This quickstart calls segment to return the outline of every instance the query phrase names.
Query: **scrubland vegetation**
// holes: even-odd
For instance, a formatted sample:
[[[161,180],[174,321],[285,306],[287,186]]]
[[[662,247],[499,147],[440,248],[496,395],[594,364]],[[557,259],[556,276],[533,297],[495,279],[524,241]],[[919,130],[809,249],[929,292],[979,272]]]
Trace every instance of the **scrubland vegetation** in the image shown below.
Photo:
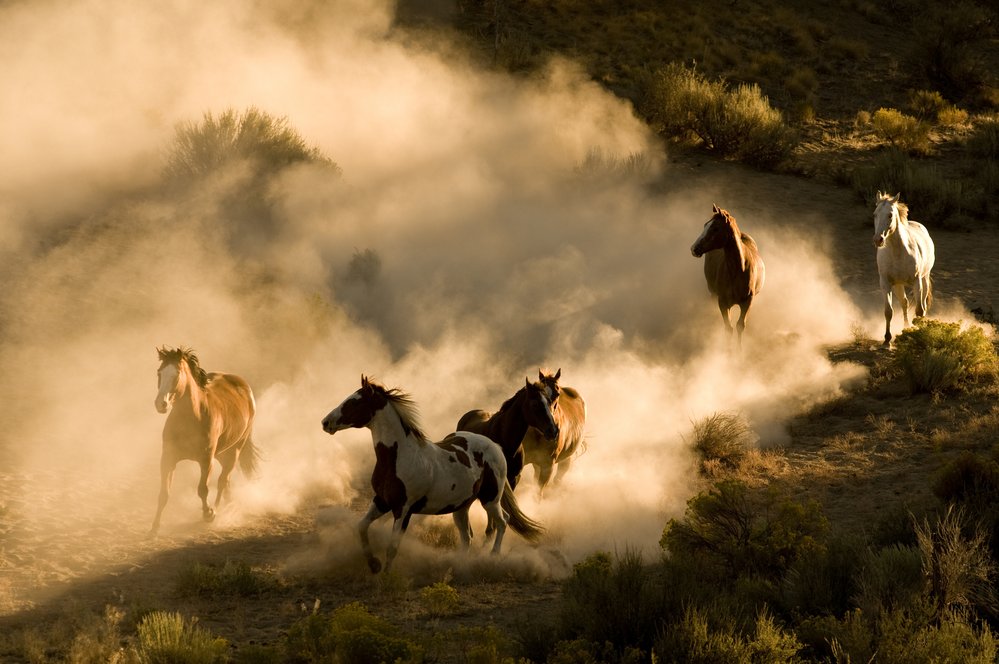
[[[831,513],[818,486],[836,486],[838,469],[803,478],[776,462],[786,451],[760,448],[748,422],[740,413],[718,413],[691,424],[688,442],[700,459],[701,487],[682,515],[664,524],[659,555],[598,551],[576,564],[548,612],[528,615],[507,632],[490,626],[434,627],[463,614],[463,586],[449,578],[416,588],[387,576],[379,592],[415,598],[425,630],[403,628],[359,602],[305,608],[276,642],[231,644],[191,617],[157,607],[113,608],[98,616],[81,610],[54,629],[0,635],[0,652],[30,662],[530,662],[558,664],[601,662],[996,662],[999,603],[996,593],[999,552],[999,451],[993,434],[999,427],[999,367],[994,344],[981,329],[926,319],[898,336],[893,352],[877,355],[862,338],[845,350],[870,366],[871,380],[855,392],[821,405],[792,424],[804,438],[832,417],[847,423],[824,441],[849,463],[883,462],[903,445],[922,460],[919,493],[901,486],[892,503],[864,506],[883,520],[864,524],[850,506]],[[984,3],[958,2],[939,7],[904,1],[891,3],[895,14],[913,14],[912,25],[897,23],[878,6],[857,0],[834,2],[830,21],[820,21],[809,3],[740,2],[735,12],[708,1],[668,15],[661,2],[459,1],[456,25],[496,66],[527,73],[554,52],[578,59],[607,87],[627,97],[673,149],[701,151],[766,169],[779,169],[836,181],[867,197],[875,190],[903,191],[906,201],[937,226],[999,223],[999,85],[982,54],[996,55],[995,16]],[[179,128],[163,175],[167,187],[198,187],[232,159],[247,163],[246,178],[233,186],[229,214],[269,205],[261,180],[301,162],[339,170],[283,120],[251,109],[225,111]],[[234,602],[244,600],[288,602],[309,594],[307,583],[233,559],[220,567],[195,563],[174,581],[178,596]],[[377,254],[357,254],[351,268],[360,276],[378,268]],[[442,550],[455,547],[452,529],[429,534]],[[896,80],[882,80],[886,69],[905,69]],[[587,167],[602,173],[599,155]]]

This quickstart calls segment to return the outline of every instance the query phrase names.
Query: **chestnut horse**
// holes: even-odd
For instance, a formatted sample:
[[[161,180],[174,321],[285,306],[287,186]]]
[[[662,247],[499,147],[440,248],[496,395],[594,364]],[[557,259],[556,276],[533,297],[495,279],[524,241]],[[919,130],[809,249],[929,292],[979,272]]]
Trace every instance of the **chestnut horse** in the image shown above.
[[[155,401],[156,410],[163,415],[169,411],[162,434],[161,480],[157,511],[151,528],[153,535],[158,531],[162,513],[169,497],[173,476],[177,463],[183,459],[199,462],[201,473],[197,491],[202,503],[204,521],[212,521],[223,495],[228,499],[230,476],[238,460],[245,475],[253,476],[258,458],[258,452],[251,437],[255,403],[251,389],[244,379],[233,374],[204,372],[194,351],[184,348],[159,348],[158,352],[161,363],[158,370],[158,391]],[[213,460],[217,457],[222,467],[213,509],[208,503],[208,482]]]
[[[415,406],[409,396],[395,389],[390,390],[362,376],[361,388],[349,396],[322,420],[322,429],[331,435],[346,428],[367,428],[371,431],[376,459],[371,481],[374,495],[371,505],[358,526],[363,551],[372,572],[377,574],[383,567],[371,550],[368,535],[370,524],[391,511],[394,519],[393,530],[384,568],[389,570],[413,514],[452,514],[464,548],[468,547],[472,535],[467,514],[471,505],[477,499],[486,510],[489,520],[487,535],[496,532],[492,553],[499,553],[507,525],[530,541],[534,541],[545,531],[521,512],[506,477],[506,459],[500,447],[486,436],[462,431],[451,434],[441,442],[431,443],[420,427]]]
[[[559,431],[555,440],[547,440],[540,431],[533,427],[529,428],[523,440],[525,464],[533,464],[540,495],[554,478],[554,486],[558,485],[567,473],[574,458],[585,450],[584,431],[586,415],[585,401],[573,387],[560,386],[558,382],[561,374],[560,368],[555,374],[541,370],[539,374],[539,382],[547,388],[549,400],[553,403],[553,415]]]
[[[544,438],[553,441],[559,436],[559,428],[554,418],[548,389],[541,383],[532,383],[525,377],[525,386],[504,402],[495,414],[482,410],[471,410],[464,414],[457,423],[456,430],[474,432],[487,436],[501,447],[507,460],[507,475],[511,488],[517,488],[525,461],[522,442],[530,426],[538,429]]]
[[[899,202],[900,193],[893,197],[879,191],[874,213],[876,258],[879,274],[880,288],[883,294],[886,328],[883,346],[889,346],[891,338],[891,322],[893,314],[893,295],[902,308],[904,326],[908,326],[908,303],[905,288],[911,287],[917,297],[915,317],[924,316],[928,311],[932,298],[932,285],[930,273],[935,261],[935,248],[927,230],[923,225],[908,218],[908,206]]]
[[[703,231],[690,248],[694,257],[704,256],[704,272],[710,293],[716,297],[725,327],[731,335],[732,329],[728,311],[737,304],[740,308],[740,316],[737,323],[738,341],[740,348],[747,318],[754,298],[762,289],[765,279],[765,266],[755,241],[747,234],[741,232],[734,217],[724,210],[713,204],[713,216],[705,223]]]

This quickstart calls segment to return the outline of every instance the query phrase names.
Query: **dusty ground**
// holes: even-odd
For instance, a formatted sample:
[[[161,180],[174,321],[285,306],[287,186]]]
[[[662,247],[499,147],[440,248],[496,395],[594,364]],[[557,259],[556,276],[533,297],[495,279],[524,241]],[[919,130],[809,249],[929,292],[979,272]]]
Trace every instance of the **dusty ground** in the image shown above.
[[[174,522],[155,540],[146,535],[155,500],[155,478],[122,478],[121,487],[96,486],[66,469],[52,469],[62,477],[59,493],[39,493],[39,487],[52,485],[39,476],[14,476],[0,470],[0,632],[11,634],[28,628],[44,634],[85,610],[100,614],[107,604],[134,611],[153,608],[182,610],[236,645],[275,643],[286,628],[317,603],[327,608],[358,599],[406,629],[445,631],[461,625],[510,627],[537,614],[552,611],[559,594],[558,578],[570,570],[554,541],[527,555],[524,544],[513,542],[501,562],[474,555],[472,563],[458,561],[450,551],[441,548],[436,555],[402,556],[397,575],[383,580],[367,575],[350,528],[361,507],[311,505],[292,515],[260,515],[233,525],[223,515],[210,527],[195,520]],[[791,423],[792,444],[762,471],[808,488],[808,494],[821,500],[832,522],[873,524],[890,504],[928,501],[927,474],[940,465],[942,453],[965,444],[948,440],[945,433],[954,421],[996,422],[989,403],[949,403],[938,407],[929,397],[908,398],[887,392],[868,394],[860,405],[831,404],[821,412]],[[762,174],[739,166],[688,157],[671,165],[663,188],[716,187],[719,202],[745,221],[764,212],[796,228],[805,223],[827,239],[843,285],[865,312],[881,310],[871,238],[871,209],[850,192],[796,177]],[[937,245],[937,267],[934,272],[938,306],[993,311],[998,304],[999,235],[994,228],[965,233],[934,230],[933,221],[925,219]],[[195,563],[220,565],[229,560],[243,561],[276,579],[276,584],[255,598],[217,598],[185,595],[177,591],[177,578]],[[458,589],[462,600],[456,616],[429,618],[419,598],[419,588],[446,578]],[[870,363],[878,351],[872,340],[842,357]],[[104,496],[101,511],[92,510],[94,496]],[[191,503],[179,501],[167,509],[182,510]],[[822,302],[803,302],[801,306],[822,306]],[[868,330],[874,340],[881,330]]]

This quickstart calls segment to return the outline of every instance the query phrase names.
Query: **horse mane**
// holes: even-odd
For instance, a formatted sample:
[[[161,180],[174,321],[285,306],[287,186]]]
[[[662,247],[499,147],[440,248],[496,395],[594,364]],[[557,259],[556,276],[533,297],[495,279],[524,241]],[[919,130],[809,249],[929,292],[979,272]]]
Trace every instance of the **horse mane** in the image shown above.
[[[417,405],[410,395],[396,388],[389,389],[380,384],[368,379],[367,384],[375,391],[382,395],[394,408],[400,419],[403,429],[407,434],[412,434],[419,442],[424,443],[430,442],[419,420],[419,414]]]
[[[205,388],[209,382],[208,374],[200,365],[199,359],[193,349],[185,347],[179,347],[172,349],[166,347],[158,348],[159,357],[162,362],[179,364],[181,360],[186,362],[195,381],[201,388]]]
[[[501,406],[497,412],[497,414],[505,412],[508,408],[512,407],[513,402],[521,395],[521,393],[526,391],[527,385],[523,386],[517,392],[506,400]],[[545,389],[541,382],[536,381],[530,385],[545,394]]]
[[[908,222],[908,214],[909,210],[908,205],[897,201],[896,205],[901,221]]]

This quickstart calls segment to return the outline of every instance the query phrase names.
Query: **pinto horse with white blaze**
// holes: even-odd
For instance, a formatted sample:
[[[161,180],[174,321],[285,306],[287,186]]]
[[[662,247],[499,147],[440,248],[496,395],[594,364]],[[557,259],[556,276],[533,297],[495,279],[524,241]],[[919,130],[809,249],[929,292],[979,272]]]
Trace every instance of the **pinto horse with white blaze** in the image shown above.
[[[368,511],[357,526],[364,554],[373,574],[382,570],[382,564],[371,550],[368,534],[370,524],[390,512],[394,519],[393,530],[384,567],[387,571],[396,556],[401,540],[414,514],[451,514],[460,536],[463,548],[467,549],[472,536],[468,515],[471,504],[478,499],[488,514],[487,537],[495,531],[492,553],[499,553],[507,524],[527,540],[534,541],[544,533],[543,528],[521,512],[506,478],[506,459],[500,447],[487,437],[469,432],[459,431],[436,443],[430,442],[420,426],[415,405],[409,396],[395,389],[388,389],[362,376],[361,388],[348,397],[322,420],[322,429],[331,435],[346,428],[367,428],[371,431],[376,459],[371,481],[374,496]]]
[[[197,491],[202,503],[204,521],[212,521],[223,497],[228,499],[230,476],[237,462],[248,477],[254,474],[259,455],[251,436],[256,404],[251,390],[245,379],[232,374],[215,372],[209,373],[202,369],[195,353],[187,348],[159,348],[158,390],[155,402],[156,410],[162,414],[168,414],[162,434],[161,481],[158,505],[151,530],[153,534],[158,532],[163,511],[167,503],[176,466],[181,459],[199,462],[201,473]],[[214,507],[208,505],[208,481],[213,461],[216,457],[222,465]]]
[[[914,288],[917,298],[915,317],[925,316],[932,300],[932,284],[930,274],[935,261],[934,244],[926,228],[921,224],[908,218],[908,206],[899,202],[900,194],[893,196],[878,191],[874,214],[874,242],[881,290],[883,294],[886,329],[883,346],[889,346],[891,338],[891,322],[893,315],[893,296],[901,304],[904,326],[909,326],[906,287]]]
[[[703,231],[691,247],[691,253],[696,259],[704,255],[704,272],[710,294],[716,296],[725,327],[731,335],[732,328],[728,311],[737,304],[740,308],[740,316],[737,323],[738,341],[740,348],[748,315],[755,296],[761,291],[765,280],[765,266],[755,241],[748,234],[741,232],[734,217],[725,210],[713,204],[713,216],[705,223]]]

